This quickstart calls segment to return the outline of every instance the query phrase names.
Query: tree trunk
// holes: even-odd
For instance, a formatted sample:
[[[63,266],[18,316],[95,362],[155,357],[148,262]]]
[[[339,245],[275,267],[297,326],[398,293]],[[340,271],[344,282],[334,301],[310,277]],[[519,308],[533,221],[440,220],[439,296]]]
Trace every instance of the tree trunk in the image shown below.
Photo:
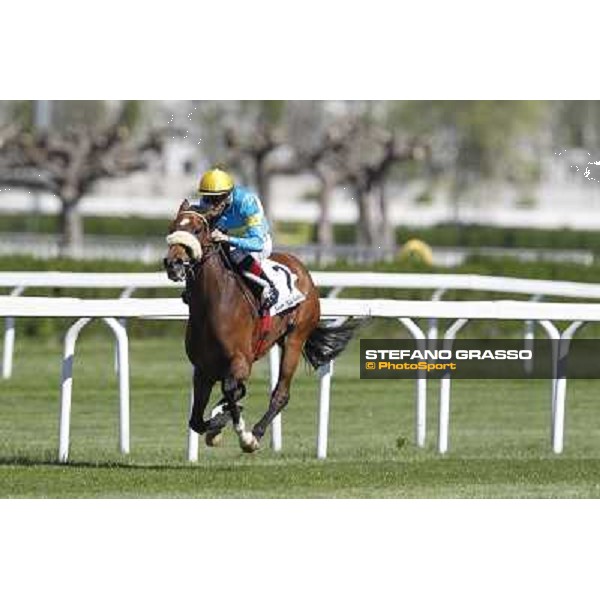
[[[585,101],[581,103],[584,108],[584,115],[582,128],[583,148],[597,150],[597,143],[598,139],[596,126],[597,120],[595,110],[596,101]]]
[[[377,239],[377,233],[373,215],[373,194],[365,190],[357,189],[356,193],[359,211],[358,234],[358,242],[363,245],[372,246],[376,245]]]
[[[62,205],[60,217],[60,230],[61,234],[60,249],[61,256],[66,256],[75,257],[79,255],[83,245],[83,222],[78,207],[78,201],[66,201],[62,200]]]
[[[382,183],[379,188],[380,230],[380,234],[379,238],[382,242],[381,247],[387,250],[395,250],[395,237],[394,230],[389,209],[389,203],[385,191],[385,185]]]
[[[270,224],[273,222],[272,215],[272,211],[270,193],[270,176],[267,171],[266,166],[266,161],[263,159],[257,159],[255,166],[255,176],[256,190],[263,206],[265,214]]]
[[[320,187],[318,195],[320,213],[317,228],[317,240],[318,244],[324,247],[329,247],[333,245],[334,241],[333,227],[331,217],[331,195],[334,186],[331,178],[323,175],[320,179]]]

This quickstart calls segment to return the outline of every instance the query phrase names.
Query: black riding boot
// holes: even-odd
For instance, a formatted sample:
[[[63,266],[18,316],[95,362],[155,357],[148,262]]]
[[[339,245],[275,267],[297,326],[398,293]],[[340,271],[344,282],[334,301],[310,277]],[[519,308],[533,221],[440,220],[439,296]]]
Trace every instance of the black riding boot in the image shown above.
[[[262,312],[267,312],[272,306],[276,304],[279,298],[279,294],[274,284],[266,274],[258,261],[254,259],[251,255],[247,255],[237,266],[240,271],[249,282],[251,288],[261,303],[260,308]],[[264,285],[257,281],[253,278],[258,278],[264,282]]]

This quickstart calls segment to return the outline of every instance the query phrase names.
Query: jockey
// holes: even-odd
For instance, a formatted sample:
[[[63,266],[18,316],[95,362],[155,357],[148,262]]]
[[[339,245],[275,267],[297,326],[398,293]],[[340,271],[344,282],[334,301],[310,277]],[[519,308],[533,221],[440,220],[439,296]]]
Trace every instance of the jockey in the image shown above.
[[[261,262],[271,254],[272,244],[269,225],[264,214],[262,205],[258,197],[248,189],[234,184],[233,178],[225,171],[219,168],[213,168],[203,174],[198,185],[198,191],[201,197],[200,203],[197,208],[211,208],[220,212],[212,232],[212,239],[217,242],[223,242],[229,245],[229,255],[238,270],[249,282],[253,293],[259,297],[261,312],[265,312],[278,302],[279,293],[261,266]]]

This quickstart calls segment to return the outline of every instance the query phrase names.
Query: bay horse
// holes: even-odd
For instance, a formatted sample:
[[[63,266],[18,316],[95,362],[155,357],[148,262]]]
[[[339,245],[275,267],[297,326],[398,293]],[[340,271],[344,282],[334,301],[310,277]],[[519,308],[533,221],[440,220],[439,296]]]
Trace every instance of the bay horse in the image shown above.
[[[346,346],[356,326],[349,322],[336,327],[326,327],[320,323],[319,294],[306,267],[294,256],[284,253],[273,253],[270,258],[289,268],[297,277],[296,286],[306,297],[300,304],[266,320],[259,313],[259,304],[231,263],[224,245],[211,241],[211,229],[218,215],[196,210],[185,199],[169,227],[168,252],[163,262],[168,276],[172,281],[186,281],[186,299],[189,309],[185,340],[186,353],[194,368],[193,383],[193,404],[189,421],[190,428],[199,434],[205,434],[206,445],[213,446],[220,444],[223,429],[231,419],[243,452],[253,452],[259,448],[261,439],[274,418],[289,403],[290,386],[302,352],[315,369],[335,358]],[[246,392],[246,383],[250,376],[252,365],[276,343],[282,348],[278,382],[271,395],[267,410],[250,431],[246,430],[240,403]],[[209,421],[204,416],[213,386],[220,381],[223,396]]]

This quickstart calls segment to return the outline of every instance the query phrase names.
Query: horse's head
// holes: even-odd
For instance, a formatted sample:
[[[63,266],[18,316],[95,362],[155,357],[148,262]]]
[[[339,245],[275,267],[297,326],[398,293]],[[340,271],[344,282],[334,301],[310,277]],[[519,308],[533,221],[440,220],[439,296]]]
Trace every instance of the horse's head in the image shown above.
[[[169,278],[174,281],[181,281],[185,280],[187,272],[195,266],[201,259],[205,248],[211,244],[209,221],[204,215],[191,209],[189,202],[184,200],[169,228],[169,233],[166,238],[169,249],[167,255],[163,260],[163,264]]]

